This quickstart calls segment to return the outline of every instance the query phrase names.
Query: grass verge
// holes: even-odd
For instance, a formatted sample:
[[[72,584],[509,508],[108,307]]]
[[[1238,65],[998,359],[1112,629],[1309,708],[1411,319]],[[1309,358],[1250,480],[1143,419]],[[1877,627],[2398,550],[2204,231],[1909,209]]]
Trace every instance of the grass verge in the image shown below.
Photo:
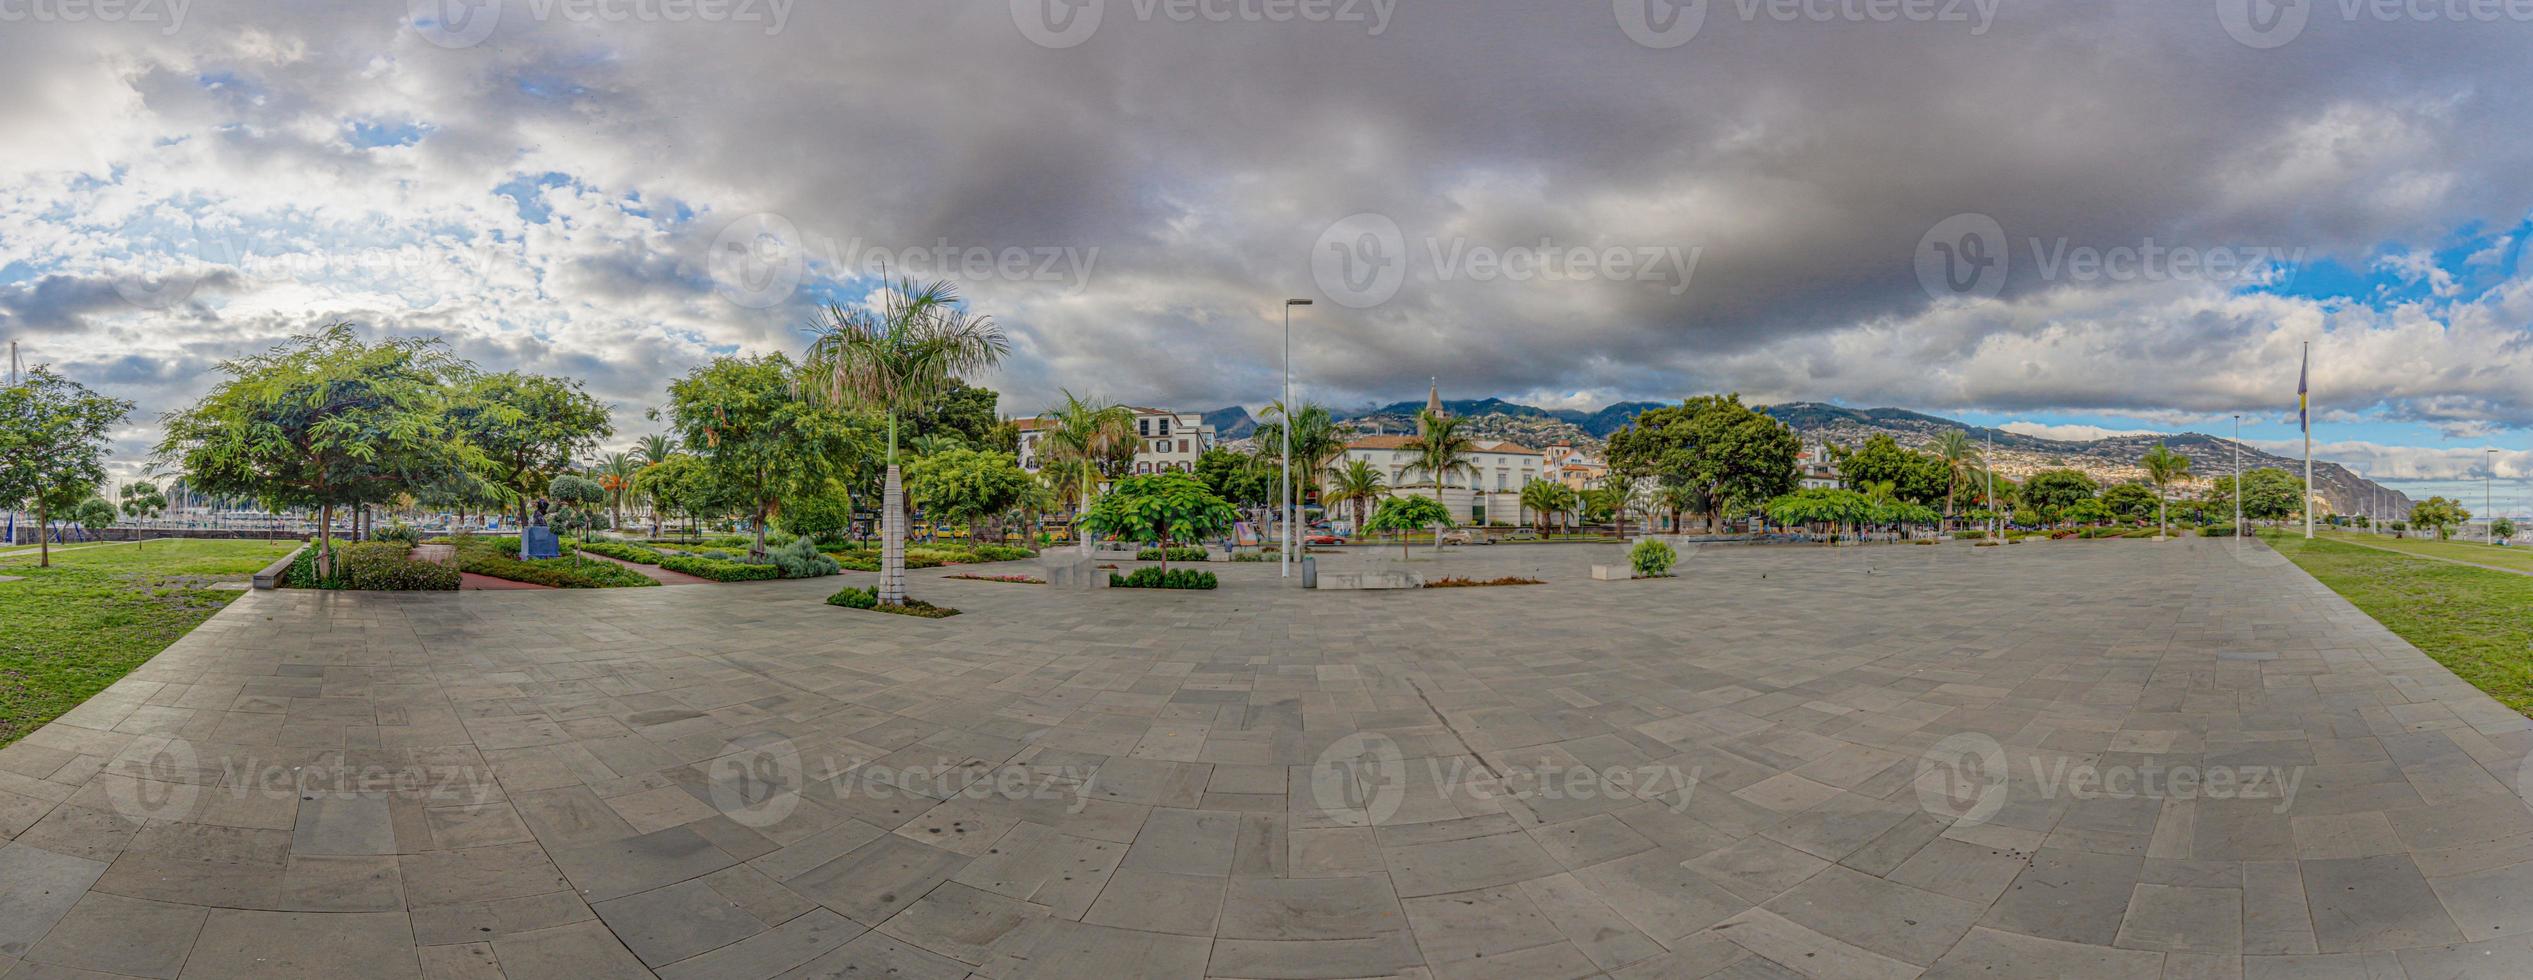
[[[22,581],[0,583],[0,746],[14,742],[129,673],[243,593],[213,588],[214,583],[242,581],[298,545],[296,541],[233,541],[160,539],[142,545],[56,551],[52,569],[37,568],[35,556],[0,560],[0,576],[22,576]]]
[[[2296,535],[2262,535],[2274,549],[2328,587],[2467,682],[2518,712],[2533,714],[2533,612],[2533,577],[2402,555],[2326,539],[2307,541]]]

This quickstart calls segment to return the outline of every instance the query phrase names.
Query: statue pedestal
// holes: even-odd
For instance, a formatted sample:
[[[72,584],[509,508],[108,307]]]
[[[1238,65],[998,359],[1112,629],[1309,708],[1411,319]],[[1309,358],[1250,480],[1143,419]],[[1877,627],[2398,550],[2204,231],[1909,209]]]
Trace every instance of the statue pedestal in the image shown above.
[[[529,559],[560,558],[562,554],[558,538],[549,526],[532,525],[523,529],[521,538],[522,544],[522,558]]]

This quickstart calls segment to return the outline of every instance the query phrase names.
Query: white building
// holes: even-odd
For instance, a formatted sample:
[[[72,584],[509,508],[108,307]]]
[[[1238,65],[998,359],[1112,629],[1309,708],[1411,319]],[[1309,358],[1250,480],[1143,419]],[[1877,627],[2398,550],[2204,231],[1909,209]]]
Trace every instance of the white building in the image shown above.
[[[1477,468],[1474,475],[1464,470],[1450,475],[1439,495],[1434,488],[1432,475],[1415,471],[1417,437],[1397,435],[1374,435],[1350,441],[1336,466],[1346,466],[1346,460],[1361,459],[1380,471],[1388,486],[1388,496],[1411,494],[1437,497],[1460,524],[1523,524],[1529,519],[1518,501],[1522,486],[1549,473],[1543,454],[1511,442],[1477,441],[1470,462]],[[1443,414],[1437,388],[1429,393],[1427,412]]]
[[[1805,489],[1834,489],[1842,484],[1834,459],[1829,452],[1829,444],[1825,441],[1815,446],[1805,446],[1798,455],[1797,464],[1801,487]]]
[[[1203,421],[1202,413],[1182,412],[1129,406],[1128,410],[1134,414],[1137,435],[1141,442],[1131,472],[1141,474],[1173,470],[1192,471],[1199,456],[1215,445],[1215,429]],[[1044,462],[1040,442],[1054,423],[1041,417],[1015,420],[1019,433],[1018,453],[1021,466],[1031,473],[1039,472]]]

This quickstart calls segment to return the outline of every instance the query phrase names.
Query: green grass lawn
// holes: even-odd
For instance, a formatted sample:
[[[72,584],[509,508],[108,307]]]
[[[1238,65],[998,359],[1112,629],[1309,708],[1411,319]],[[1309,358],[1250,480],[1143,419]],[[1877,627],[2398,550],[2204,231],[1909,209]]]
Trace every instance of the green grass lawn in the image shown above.
[[[2295,564],[2466,681],[2519,712],[2533,714],[2533,577],[2390,553],[2326,539],[2307,541],[2297,534],[2269,534],[2263,538]],[[2484,552],[2501,550],[2478,545]]]
[[[2498,547],[2479,540],[2458,540],[2438,541],[2430,537],[2411,536],[2399,538],[2362,532],[2336,531],[2317,531],[2317,535],[2347,542],[2393,549],[2410,553],[2512,569],[2533,574],[2533,546],[2521,545]]]
[[[11,743],[121,678],[243,593],[210,588],[214,582],[243,580],[295,547],[297,542],[183,540],[167,538],[139,546],[120,545],[55,552],[51,569],[37,568],[35,555],[0,560],[0,576],[22,576],[22,581],[0,583],[0,745]]]

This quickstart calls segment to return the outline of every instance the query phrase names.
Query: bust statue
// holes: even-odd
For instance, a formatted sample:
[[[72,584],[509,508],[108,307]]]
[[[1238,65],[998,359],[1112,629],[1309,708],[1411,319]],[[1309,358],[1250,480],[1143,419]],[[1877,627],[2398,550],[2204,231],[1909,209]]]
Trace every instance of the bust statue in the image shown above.
[[[549,502],[543,498],[539,498],[534,503],[534,514],[530,522],[530,526],[542,527],[547,525],[547,512],[549,508]]]

